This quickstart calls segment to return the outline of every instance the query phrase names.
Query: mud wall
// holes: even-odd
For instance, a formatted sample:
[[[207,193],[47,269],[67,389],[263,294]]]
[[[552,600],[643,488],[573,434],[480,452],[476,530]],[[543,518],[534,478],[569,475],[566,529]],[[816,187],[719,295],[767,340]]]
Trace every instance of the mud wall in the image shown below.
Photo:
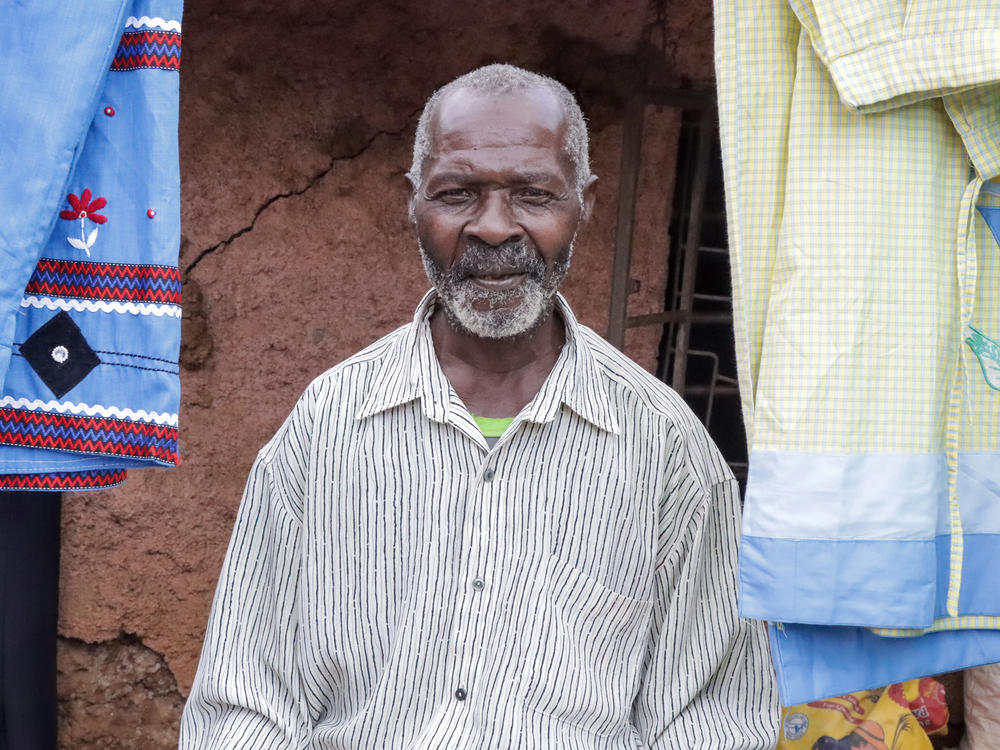
[[[64,505],[60,640],[61,746],[74,749],[173,748],[184,697],[193,679],[210,602],[249,465],[311,378],[407,320],[426,287],[407,221],[404,173],[409,163],[413,129],[423,102],[435,87],[477,65],[504,60],[557,76],[577,91],[591,124],[593,170],[601,177],[596,215],[579,239],[565,293],[584,323],[606,331],[620,150],[623,86],[648,72],[663,83],[698,87],[711,79],[711,3],[570,0],[542,5],[522,0],[484,0],[477,2],[189,2],[183,26],[181,142],[183,197],[184,344],[182,354],[181,465],[178,469],[133,471],[126,485],[113,491],[66,495]],[[649,111],[632,275],[640,284],[630,301],[631,314],[660,309],[666,273],[666,236],[677,136],[675,114]],[[649,368],[655,363],[658,332],[629,334],[628,353]]]

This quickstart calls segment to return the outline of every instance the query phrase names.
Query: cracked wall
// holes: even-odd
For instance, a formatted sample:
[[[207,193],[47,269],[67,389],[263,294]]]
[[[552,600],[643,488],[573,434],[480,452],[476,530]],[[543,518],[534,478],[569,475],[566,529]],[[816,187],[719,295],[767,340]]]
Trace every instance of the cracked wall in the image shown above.
[[[685,4],[575,0],[541,6],[521,0],[483,0],[475,4],[439,3],[292,2],[190,3],[184,21],[181,115],[184,298],[180,467],[132,471],[125,486],[107,492],[69,494],[64,500],[60,663],[61,741],[65,748],[173,747],[182,699],[190,688],[215,584],[249,465],[313,377],[409,319],[427,285],[407,226],[405,172],[409,164],[412,133],[422,103],[436,86],[479,64],[501,59],[555,75],[578,91],[592,130],[592,162],[600,180],[595,218],[579,239],[565,293],[581,319],[602,333],[606,328],[621,134],[621,89],[656,52],[643,51],[644,40],[665,40],[659,83],[703,85],[712,77],[710,1]],[[631,314],[659,310],[665,281],[666,234],[677,129],[674,113],[649,111],[632,274],[641,284],[630,300]],[[649,368],[655,362],[658,332],[630,331],[627,352]],[[652,25],[658,5],[667,9],[666,26]]]
[[[113,639],[93,644],[70,638],[60,638],[58,645],[58,682],[60,734],[59,741],[61,750],[132,750],[136,748],[166,748],[175,745],[179,726],[179,713],[183,703],[176,681],[162,656],[147,647],[133,634],[123,633]]]

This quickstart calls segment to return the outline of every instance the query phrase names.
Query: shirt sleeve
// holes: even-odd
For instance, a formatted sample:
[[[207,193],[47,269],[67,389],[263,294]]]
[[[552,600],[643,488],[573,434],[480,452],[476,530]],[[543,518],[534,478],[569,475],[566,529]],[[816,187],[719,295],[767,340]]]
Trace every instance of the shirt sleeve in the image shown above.
[[[942,3],[938,0],[910,0],[904,4],[875,0],[787,0],[810,37],[813,48],[829,71],[843,103],[862,112],[877,112],[991,83],[1000,79],[1000,7],[992,0],[967,0],[961,3]]]
[[[277,438],[259,455],[250,473],[217,587],[197,674],[183,713],[180,742],[180,750],[289,750],[308,747],[311,725],[305,694],[298,672],[296,650],[297,616],[296,602],[300,573],[301,524],[282,492],[288,480],[276,481],[269,461],[282,450],[273,444],[283,442]]]
[[[755,400],[769,304],[770,284],[776,262],[785,200],[789,126],[796,80],[797,51],[802,29],[786,0],[714,0],[715,56],[721,144],[724,162],[726,211],[732,284],[735,343],[740,394],[748,442],[752,442]]]
[[[682,531],[676,533],[668,526],[661,535],[661,546],[666,548],[664,561],[657,570],[650,646],[641,688],[633,707],[632,718],[642,740],[650,750],[770,750],[776,746],[779,714],[774,673],[770,661],[764,624],[738,617],[736,595],[736,562],[740,508],[736,480],[728,479],[703,489],[685,481],[673,489],[675,505],[692,508]]]

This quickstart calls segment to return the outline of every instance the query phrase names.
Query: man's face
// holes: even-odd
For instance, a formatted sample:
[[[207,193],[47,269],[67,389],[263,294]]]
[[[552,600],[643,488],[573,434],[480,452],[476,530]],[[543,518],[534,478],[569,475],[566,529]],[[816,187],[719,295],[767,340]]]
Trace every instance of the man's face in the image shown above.
[[[540,88],[516,93],[490,96],[459,90],[449,94],[440,102],[430,128],[432,147],[423,167],[421,187],[414,193],[412,213],[425,269],[453,325],[478,337],[499,339],[516,336],[534,328],[550,314],[555,293],[568,271],[573,242],[585,211],[576,187],[572,164],[564,151],[565,123],[561,105],[552,93]],[[593,191],[588,186],[583,197],[589,211]]]

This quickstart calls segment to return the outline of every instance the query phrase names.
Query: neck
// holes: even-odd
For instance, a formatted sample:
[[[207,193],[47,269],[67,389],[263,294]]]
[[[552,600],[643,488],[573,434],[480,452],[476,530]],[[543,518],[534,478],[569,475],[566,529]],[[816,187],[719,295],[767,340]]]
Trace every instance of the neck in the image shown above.
[[[518,336],[502,339],[483,338],[456,327],[448,318],[445,312],[439,307],[433,314],[430,323],[433,341],[440,361],[457,361],[466,367],[485,373],[503,374],[512,373],[546,360],[554,361],[565,341],[565,325],[555,309],[538,326]]]
[[[430,319],[431,332],[438,360],[445,375],[470,412],[478,416],[498,418],[513,417],[535,396],[557,360],[565,338],[565,326],[560,316],[554,312],[532,330],[522,335],[506,339],[485,339],[456,328],[448,319],[446,313],[439,308]]]

